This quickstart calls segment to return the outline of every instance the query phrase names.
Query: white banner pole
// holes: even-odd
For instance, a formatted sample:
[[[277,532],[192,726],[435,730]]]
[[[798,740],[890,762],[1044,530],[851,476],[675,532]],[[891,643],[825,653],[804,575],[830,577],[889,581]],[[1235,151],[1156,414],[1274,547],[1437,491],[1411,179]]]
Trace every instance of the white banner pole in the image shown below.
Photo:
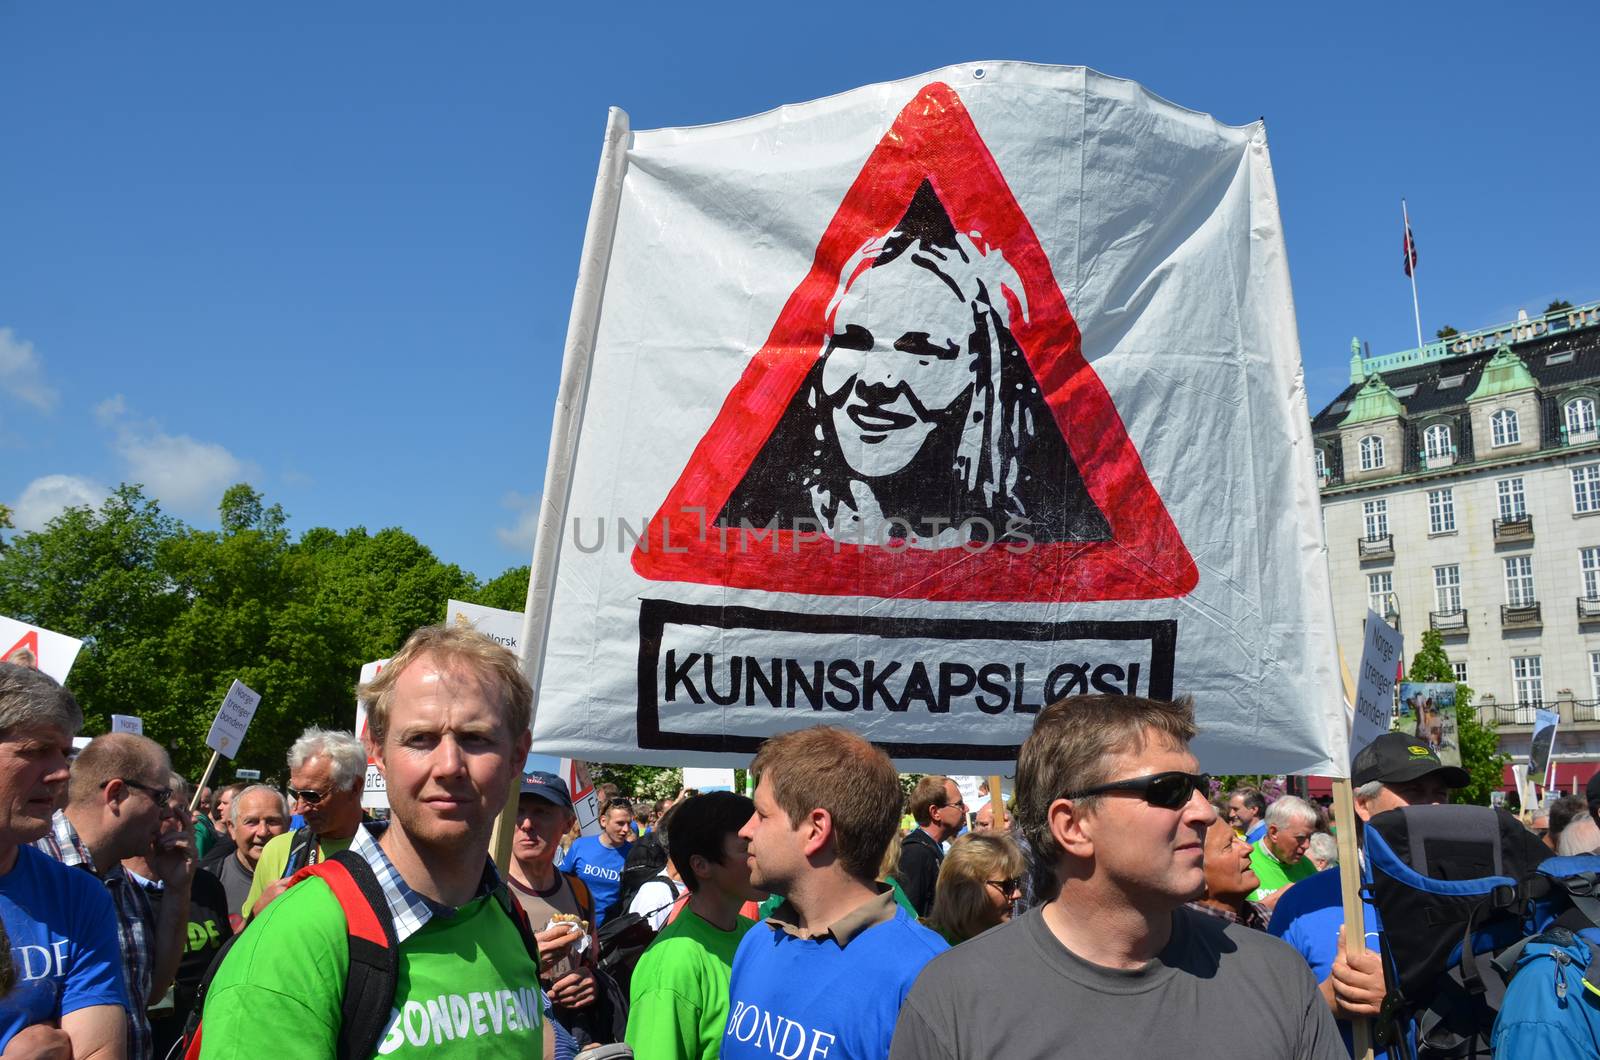
[[[626,111],[610,108],[586,230],[565,346],[543,488],[521,639],[523,668],[533,687],[533,713],[537,712],[550,607],[570,489],[571,472],[586,399],[595,338],[605,287],[627,161],[630,124]],[[514,784],[506,809],[497,821],[491,846],[497,865],[505,866],[508,859],[519,786]]]

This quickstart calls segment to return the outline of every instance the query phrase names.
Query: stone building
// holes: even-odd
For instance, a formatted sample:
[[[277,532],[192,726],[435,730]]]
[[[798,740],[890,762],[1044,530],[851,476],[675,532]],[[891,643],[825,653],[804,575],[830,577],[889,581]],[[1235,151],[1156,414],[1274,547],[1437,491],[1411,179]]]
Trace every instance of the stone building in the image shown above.
[[[1383,614],[1405,634],[1408,660],[1427,628],[1439,629],[1459,679],[1475,689],[1480,719],[1497,724],[1503,750],[1525,756],[1535,706],[1559,709],[1563,721],[1557,756],[1600,760],[1600,371],[1600,301],[1463,334],[1395,354],[1365,358],[1354,344],[1350,385],[1312,419],[1338,635],[1348,662],[1354,667],[1368,607]],[[1574,768],[1569,760],[1559,779],[1586,779],[1595,766]]]

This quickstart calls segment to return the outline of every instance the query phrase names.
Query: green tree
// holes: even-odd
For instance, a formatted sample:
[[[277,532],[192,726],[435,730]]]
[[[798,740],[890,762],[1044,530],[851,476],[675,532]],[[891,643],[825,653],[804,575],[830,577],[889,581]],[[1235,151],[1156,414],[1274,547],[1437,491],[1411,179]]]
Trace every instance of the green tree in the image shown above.
[[[1569,301],[1562,299],[1558,299],[1552,301],[1546,308],[1544,312],[1546,316],[1552,313],[1573,309],[1573,305]]]
[[[1491,792],[1503,784],[1504,766],[1511,758],[1500,752],[1494,729],[1481,723],[1471,705],[1474,691],[1463,683],[1456,682],[1456,712],[1461,763],[1470,775],[1470,784],[1454,793],[1454,802],[1489,805]],[[1404,679],[1417,682],[1455,682],[1454,671],[1443,648],[1441,633],[1429,628],[1422,633],[1422,646],[1414,657]]]
[[[11,509],[4,504],[0,504],[0,530],[8,530],[14,528]],[[6,543],[3,537],[0,537],[0,552],[4,551],[6,547]]]
[[[521,612],[525,609],[530,577],[530,566],[525,564],[507,570],[485,584],[469,597],[471,602],[512,611]]]
[[[1440,340],[1445,340],[1456,336],[1460,333],[1457,329],[1450,325],[1446,325],[1436,331],[1436,338]]]

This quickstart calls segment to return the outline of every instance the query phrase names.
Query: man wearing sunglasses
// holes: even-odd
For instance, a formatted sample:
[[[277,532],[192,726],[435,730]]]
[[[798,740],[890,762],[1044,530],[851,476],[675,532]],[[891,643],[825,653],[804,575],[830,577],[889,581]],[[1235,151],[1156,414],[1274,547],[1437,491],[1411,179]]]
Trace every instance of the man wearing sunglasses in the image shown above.
[[[174,981],[181,955],[186,947],[191,887],[197,862],[191,840],[172,845],[156,844],[162,819],[169,811],[171,765],[165,750],[147,737],[126,733],[111,733],[94,738],[74,760],[69,778],[67,806],[54,814],[51,833],[36,843],[40,849],[65,864],[80,866],[100,879],[112,896],[119,924],[124,980],[130,1002],[127,1035],[129,1060],[149,1060],[153,1046],[147,1007],[163,998]],[[143,889],[126,874],[122,861],[142,856],[166,895],[157,917]]]
[[[1296,953],[1262,933],[1184,907],[1205,891],[1204,840],[1217,816],[1188,744],[1195,732],[1192,705],[1120,696],[1065,698],[1040,713],[1017,761],[1017,816],[1040,865],[1053,870],[1056,892],[1040,905],[929,963],[900,1013],[890,1059],[1064,1058],[1182,1054],[1186,1060],[1341,1060],[1345,1054],[1314,978]],[[1009,987],[975,1009],[969,1001],[973,981],[1006,981]]]
[[[290,878],[305,865],[314,864],[350,846],[363,823],[361,802],[368,756],[360,741],[352,733],[311,727],[292,746],[288,755],[290,782],[287,789],[295,812],[303,818],[304,826],[268,840],[257,861],[251,889],[243,904],[245,918],[256,916],[288,886]]]

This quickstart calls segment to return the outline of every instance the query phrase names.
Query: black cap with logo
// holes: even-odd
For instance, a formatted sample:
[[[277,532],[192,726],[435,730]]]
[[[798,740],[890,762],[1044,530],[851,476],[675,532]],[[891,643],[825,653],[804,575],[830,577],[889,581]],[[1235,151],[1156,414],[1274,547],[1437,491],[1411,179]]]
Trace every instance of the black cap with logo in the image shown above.
[[[1436,752],[1415,737],[1404,733],[1392,732],[1379,735],[1356,756],[1352,769],[1352,784],[1357,787],[1375,781],[1387,784],[1403,783],[1435,774],[1448,788],[1459,788],[1470,784],[1470,777],[1465,769],[1443,764]]]
[[[543,771],[531,771],[522,775],[520,794],[534,796],[551,803],[571,813],[574,809],[567,783],[555,774]]]

